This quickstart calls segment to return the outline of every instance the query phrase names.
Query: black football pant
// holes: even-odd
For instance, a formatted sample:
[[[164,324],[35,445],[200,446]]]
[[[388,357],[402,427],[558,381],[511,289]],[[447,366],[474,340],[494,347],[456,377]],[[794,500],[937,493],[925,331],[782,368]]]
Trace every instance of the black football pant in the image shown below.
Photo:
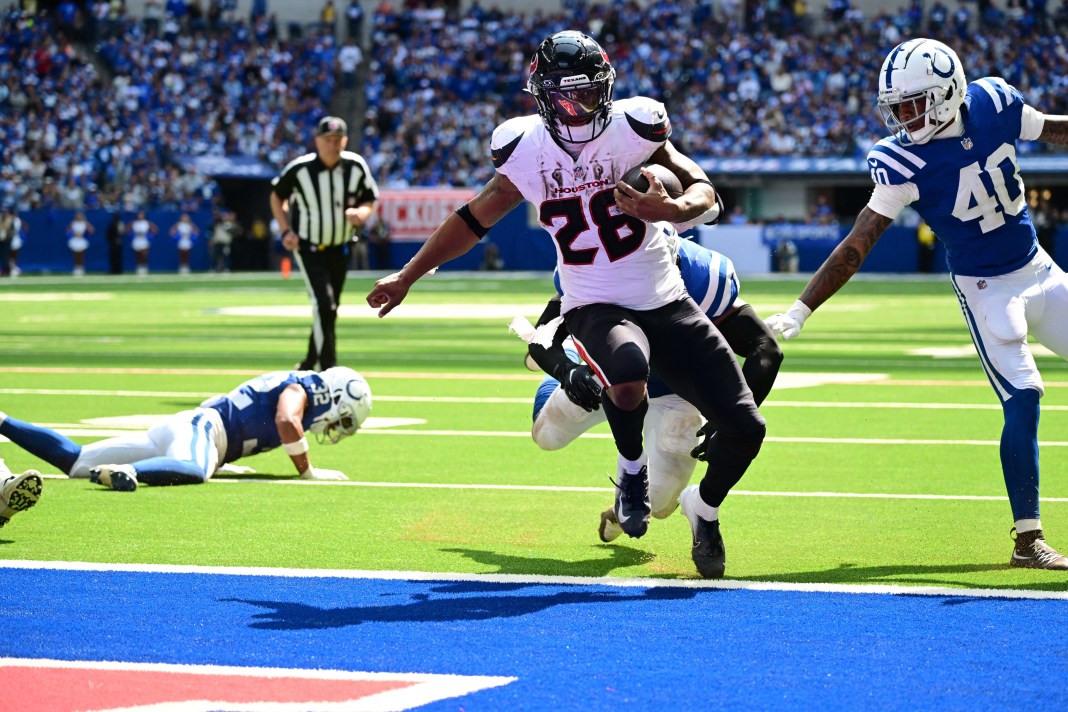
[[[711,506],[719,506],[729,491],[741,478],[759,451],[767,428],[731,348],[721,333],[691,299],[687,298],[656,309],[641,312],[610,304],[595,304],[573,309],[565,314],[565,321],[583,356],[605,386],[648,379],[651,366],[670,389],[697,408],[705,418],[715,424],[718,433],[709,447],[708,468],[700,486],[702,499]],[[610,405],[605,409],[619,452],[632,461],[641,450],[641,433],[645,407],[629,413]]]
[[[307,355],[299,365],[299,369],[320,371],[337,366],[335,326],[340,299],[345,281],[349,258],[347,246],[331,247],[320,250],[302,240],[297,256],[313,307],[313,320]]]

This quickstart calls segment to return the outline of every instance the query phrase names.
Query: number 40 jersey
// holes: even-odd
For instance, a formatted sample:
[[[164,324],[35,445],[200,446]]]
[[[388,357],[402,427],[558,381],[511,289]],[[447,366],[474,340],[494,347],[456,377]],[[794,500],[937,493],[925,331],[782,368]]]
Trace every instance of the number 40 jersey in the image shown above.
[[[1027,264],[1037,252],[1036,234],[1027,207],[1023,181],[1020,176],[1015,146],[1016,140],[1037,140],[1043,128],[1044,115],[1025,104],[1022,94],[999,77],[986,77],[969,84],[961,110],[960,127],[921,145],[902,145],[895,137],[878,141],[868,155],[868,165],[876,187],[867,207],[891,219],[910,203],[945,244],[949,269],[957,275],[992,276],[1011,272]]]
[[[610,303],[636,310],[650,310],[684,298],[685,290],[663,230],[619,210],[612,195],[618,180],[631,168],[646,162],[670,137],[671,127],[664,105],[649,98],[639,97],[614,101],[609,125],[601,135],[584,145],[575,159],[553,139],[538,114],[508,120],[495,129],[490,146],[496,171],[507,177],[536,209],[540,223],[554,239],[563,291],[562,312],[592,303]]]

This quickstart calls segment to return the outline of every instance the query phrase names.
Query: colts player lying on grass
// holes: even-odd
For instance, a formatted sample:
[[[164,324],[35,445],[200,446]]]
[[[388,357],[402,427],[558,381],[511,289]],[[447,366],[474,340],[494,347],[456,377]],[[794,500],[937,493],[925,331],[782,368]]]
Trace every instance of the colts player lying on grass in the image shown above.
[[[320,373],[308,371],[277,371],[246,381],[227,394],[208,399],[197,408],[175,414],[145,433],[119,436],[81,447],[55,431],[20,421],[0,412],[0,434],[30,453],[46,461],[73,477],[89,477],[91,481],[118,491],[135,491],[140,483],[154,485],[198,484],[207,481],[218,468],[237,459],[283,446],[302,479],[347,480],[343,472],[312,467],[308,457],[307,429],[316,434],[320,443],[333,444],[357,431],[370,411],[372,398],[368,383],[352,369],[337,366]]]

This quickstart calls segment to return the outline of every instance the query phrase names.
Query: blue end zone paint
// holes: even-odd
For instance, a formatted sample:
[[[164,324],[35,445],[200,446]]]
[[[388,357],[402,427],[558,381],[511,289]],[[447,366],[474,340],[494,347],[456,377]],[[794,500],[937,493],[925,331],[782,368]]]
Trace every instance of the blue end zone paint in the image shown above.
[[[669,710],[826,708],[1049,709],[1060,706],[1048,685],[1068,673],[1068,655],[1063,644],[1064,602],[924,596],[526,584],[65,571],[12,569],[0,571],[0,656],[12,657],[338,669],[363,671],[516,676],[516,683],[431,705],[425,709],[617,710],[620,703]]]

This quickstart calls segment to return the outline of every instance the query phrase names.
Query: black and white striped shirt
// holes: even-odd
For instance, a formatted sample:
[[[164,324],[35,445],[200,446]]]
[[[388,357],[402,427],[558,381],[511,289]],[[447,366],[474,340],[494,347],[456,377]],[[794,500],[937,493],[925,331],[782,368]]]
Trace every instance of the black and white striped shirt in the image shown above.
[[[377,200],[379,191],[366,162],[358,153],[342,151],[337,165],[329,170],[315,153],[306,154],[290,162],[272,182],[274,193],[290,203],[290,226],[302,241],[321,248],[346,245],[352,238],[352,227],[345,217],[346,209]]]

